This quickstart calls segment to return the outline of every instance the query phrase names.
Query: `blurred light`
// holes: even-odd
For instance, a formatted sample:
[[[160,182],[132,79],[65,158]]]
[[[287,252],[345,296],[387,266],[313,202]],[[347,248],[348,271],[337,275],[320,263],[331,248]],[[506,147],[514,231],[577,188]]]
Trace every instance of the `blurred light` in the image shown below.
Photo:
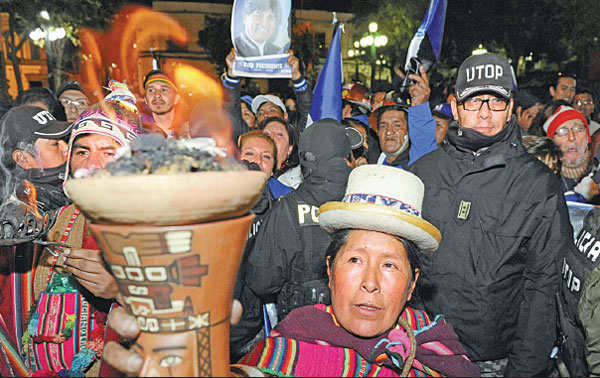
[[[133,47],[134,49],[137,48],[137,44],[135,43],[133,43]]]
[[[363,47],[367,47],[368,45],[366,41],[366,37],[364,37],[360,39],[360,46]]]
[[[29,33],[29,38],[35,41],[37,41],[45,38],[46,34],[40,27]]]
[[[376,65],[381,65],[382,61],[381,63],[381,60],[377,59],[379,60],[376,60]]]
[[[352,58],[354,55],[354,50],[348,50],[348,51],[347,53],[350,58]]]
[[[45,10],[44,10],[40,12],[40,16],[44,19],[46,20],[50,20],[50,18],[49,13]]]
[[[373,36],[369,35],[370,36],[365,37],[365,40],[366,46],[370,46],[374,44],[374,40]]]
[[[387,37],[385,35],[381,35],[376,37],[375,38],[375,46],[377,47],[381,47],[386,45],[388,41]]]
[[[378,28],[378,24],[375,22],[371,22],[368,27],[370,32],[373,33],[377,32]]]
[[[111,67],[113,68],[117,68],[117,65],[115,63],[111,63]]]
[[[472,51],[472,55],[482,55],[488,52],[488,50],[484,48],[482,44],[479,44],[478,48]]]
[[[360,45],[359,41],[354,41],[354,46],[355,48],[359,48],[360,46]]]
[[[66,32],[64,28],[51,28],[48,34],[48,37],[50,41],[56,41],[56,40],[64,38],[66,36]]]

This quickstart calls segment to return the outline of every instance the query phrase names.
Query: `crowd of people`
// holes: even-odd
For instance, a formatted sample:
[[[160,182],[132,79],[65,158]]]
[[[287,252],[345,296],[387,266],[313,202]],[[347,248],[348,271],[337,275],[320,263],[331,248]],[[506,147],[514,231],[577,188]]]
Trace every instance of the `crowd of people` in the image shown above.
[[[224,106],[241,163],[268,176],[264,192],[252,211],[255,215],[234,289],[234,307],[244,309],[229,331],[231,364],[255,373],[285,376],[427,375],[477,376],[600,375],[599,258],[600,210],[591,209],[581,230],[574,229],[569,217],[568,202],[600,205],[597,147],[600,137],[600,121],[593,89],[582,87],[574,75],[562,73],[543,92],[536,88],[519,89],[511,64],[496,54],[471,55],[461,64],[451,90],[433,100],[432,88],[439,89],[424,69],[407,77],[413,82],[406,92],[389,87],[369,88],[361,83],[349,83],[340,88],[342,119],[309,120],[313,92],[292,49],[286,52],[292,72],[290,94],[244,94],[241,79],[232,73],[237,51],[233,48],[226,59],[227,71],[223,74]],[[0,376],[109,376],[138,373],[146,361],[114,341],[139,333],[138,325],[123,310],[119,290],[81,213],[63,192],[64,182],[116,160],[117,150],[146,132],[172,139],[197,137],[198,107],[188,114],[178,106],[182,100],[177,86],[167,73],[155,69],[145,76],[142,95],[136,97],[126,85],[112,81],[103,99],[74,80],[53,91],[35,87],[20,94],[13,104],[3,104],[1,121],[2,227],[0,254]],[[18,226],[31,214],[50,219],[43,234],[34,237]],[[16,201],[26,207],[8,206]]]

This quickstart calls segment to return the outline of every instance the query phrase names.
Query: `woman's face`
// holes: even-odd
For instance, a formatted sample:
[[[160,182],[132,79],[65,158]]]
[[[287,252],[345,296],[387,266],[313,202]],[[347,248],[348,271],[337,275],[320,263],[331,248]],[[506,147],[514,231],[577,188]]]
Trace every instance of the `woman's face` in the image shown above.
[[[242,101],[241,103],[241,107],[242,119],[245,121],[249,128],[253,128],[255,127],[256,119],[255,115],[246,103]]]
[[[368,338],[379,336],[394,327],[406,303],[410,299],[418,277],[418,271],[411,282],[411,268],[404,245],[395,236],[375,231],[351,230],[346,242],[339,251],[332,267],[328,258],[327,262],[332,301],[332,309],[340,325],[345,329],[356,336]]]
[[[289,143],[289,136],[286,129],[285,125],[278,122],[271,122],[265,126],[263,130],[263,133],[271,137],[274,141],[276,145],[277,149],[277,165],[276,169],[280,169],[282,165],[287,159],[293,148]]]
[[[262,171],[270,176],[273,170],[274,162],[274,154],[272,144],[261,137],[251,137],[246,140],[240,150],[240,158],[258,164]]]

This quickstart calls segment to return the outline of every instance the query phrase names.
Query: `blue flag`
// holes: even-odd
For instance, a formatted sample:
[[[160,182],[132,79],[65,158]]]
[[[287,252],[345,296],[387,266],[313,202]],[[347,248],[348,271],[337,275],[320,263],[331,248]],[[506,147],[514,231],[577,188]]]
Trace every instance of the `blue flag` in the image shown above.
[[[404,70],[406,75],[415,73],[419,74],[419,67],[424,66],[426,73],[434,66],[438,59],[441,51],[445,21],[447,4],[447,0],[430,0],[429,7],[422,23],[415,34],[409,46]],[[402,91],[408,91],[408,87],[412,84],[410,79],[405,78],[399,88]]]
[[[334,34],[324,66],[319,75],[314,91],[309,114],[313,122],[326,118],[332,118],[341,122],[342,110],[342,87],[343,81],[341,49],[340,44],[340,35],[343,24],[339,24],[336,28]]]
[[[442,44],[446,12],[447,4],[447,0],[431,0],[427,13],[415,36],[415,37],[428,35],[431,45],[431,47],[435,55],[436,59],[438,59],[440,54]]]

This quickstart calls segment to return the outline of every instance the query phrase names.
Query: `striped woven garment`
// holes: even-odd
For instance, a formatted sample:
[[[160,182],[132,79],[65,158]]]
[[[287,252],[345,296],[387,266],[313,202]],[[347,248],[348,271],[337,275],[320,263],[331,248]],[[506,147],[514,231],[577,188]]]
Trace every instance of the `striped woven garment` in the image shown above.
[[[363,376],[367,377],[374,376],[387,377],[398,376],[403,365],[398,359],[402,353],[395,353],[394,349],[400,344],[407,344],[407,339],[397,336],[404,330],[396,328],[385,335],[371,339],[364,339],[351,335],[338,325],[330,306],[317,305],[304,307],[293,311],[274,329],[269,337],[262,341],[246,356],[240,360],[240,364],[254,366],[266,373],[281,376]],[[402,315],[413,330],[417,344],[417,353],[408,376],[479,376],[479,369],[466,358],[464,350],[451,326],[440,317],[432,321],[424,312],[406,307]],[[403,349],[409,350],[410,346],[404,345]]]

